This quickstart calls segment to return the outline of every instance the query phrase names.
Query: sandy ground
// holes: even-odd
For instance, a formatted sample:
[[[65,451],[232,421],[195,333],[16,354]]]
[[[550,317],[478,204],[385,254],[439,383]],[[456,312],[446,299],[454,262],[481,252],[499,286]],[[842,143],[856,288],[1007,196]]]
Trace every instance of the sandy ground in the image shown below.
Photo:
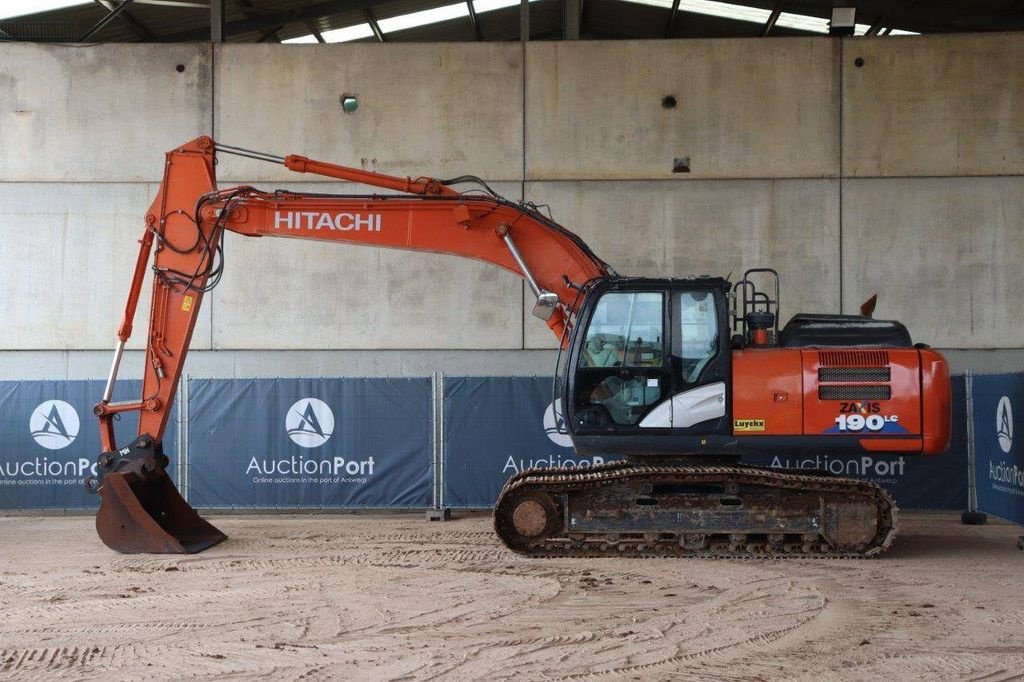
[[[903,515],[903,533],[890,553],[876,560],[717,561],[672,559],[526,560],[500,548],[490,531],[490,517],[478,516],[431,524],[417,516],[227,516],[213,519],[231,538],[220,546],[196,556],[129,556],[110,553],[97,540],[89,517],[0,517],[0,679],[74,678],[467,679],[607,678],[612,679],[962,679],[994,681],[1024,678],[1024,553],[1015,547],[1019,529],[999,522],[982,527],[962,527],[957,516]]]

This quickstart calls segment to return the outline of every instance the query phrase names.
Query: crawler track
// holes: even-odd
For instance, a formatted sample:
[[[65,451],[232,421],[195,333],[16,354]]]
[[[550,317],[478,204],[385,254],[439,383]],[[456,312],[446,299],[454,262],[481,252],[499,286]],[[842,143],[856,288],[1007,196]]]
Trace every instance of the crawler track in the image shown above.
[[[582,470],[535,469],[524,471],[507,482],[496,503],[494,518],[496,532],[506,546],[521,554],[543,557],[670,556],[764,558],[795,557],[864,558],[879,555],[891,545],[897,530],[897,507],[886,491],[874,483],[852,479],[745,466],[649,465],[619,462]]]

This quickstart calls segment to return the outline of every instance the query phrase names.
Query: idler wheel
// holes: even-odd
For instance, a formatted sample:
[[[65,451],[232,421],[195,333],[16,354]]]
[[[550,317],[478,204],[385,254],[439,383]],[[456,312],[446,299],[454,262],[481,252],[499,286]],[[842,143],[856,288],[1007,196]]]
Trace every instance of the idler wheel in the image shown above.
[[[549,524],[549,517],[544,505],[536,499],[527,498],[521,501],[514,509],[512,518],[515,529],[521,536],[532,538],[541,536]]]
[[[510,548],[520,550],[528,548],[531,544],[542,540],[559,531],[561,518],[559,506],[550,495],[539,492],[527,492],[516,496],[504,504],[500,505],[496,519],[499,532]]]

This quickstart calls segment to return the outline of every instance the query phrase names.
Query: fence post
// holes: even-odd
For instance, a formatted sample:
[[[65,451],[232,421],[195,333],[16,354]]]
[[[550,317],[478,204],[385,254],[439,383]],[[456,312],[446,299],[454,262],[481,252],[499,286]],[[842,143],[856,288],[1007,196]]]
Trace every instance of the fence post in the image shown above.
[[[973,373],[969,369],[965,373],[965,392],[968,484],[968,494],[967,509],[962,513],[961,520],[964,525],[980,525],[987,522],[987,514],[978,511],[977,502],[977,485],[975,464],[976,460],[973,393]]]
[[[177,396],[178,402],[178,473],[177,477],[182,497],[188,502],[189,486],[189,470],[188,461],[190,449],[188,439],[188,413],[190,376],[186,372],[182,377]]]
[[[444,453],[444,373],[435,371],[432,375],[432,409],[433,471],[433,506],[426,514],[427,521],[445,521],[450,519],[450,509],[444,506],[444,489],[443,485]]]

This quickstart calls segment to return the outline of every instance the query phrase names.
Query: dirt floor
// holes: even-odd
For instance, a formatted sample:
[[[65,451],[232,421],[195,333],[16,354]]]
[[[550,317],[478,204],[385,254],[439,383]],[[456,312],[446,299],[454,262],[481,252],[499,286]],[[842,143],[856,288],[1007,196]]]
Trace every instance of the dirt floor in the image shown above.
[[[1024,553],[1015,546],[1020,529],[1000,522],[981,527],[962,527],[958,517],[903,514],[903,533],[886,556],[872,560],[693,560],[671,559],[527,560],[498,547],[487,516],[474,516],[431,525],[417,516],[229,516],[212,519],[231,539],[199,556],[132,556],[112,554],[96,539],[90,517],[0,517],[0,679],[74,678],[481,679],[607,678],[612,679],[955,679],[995,681],[1024,678]]]

